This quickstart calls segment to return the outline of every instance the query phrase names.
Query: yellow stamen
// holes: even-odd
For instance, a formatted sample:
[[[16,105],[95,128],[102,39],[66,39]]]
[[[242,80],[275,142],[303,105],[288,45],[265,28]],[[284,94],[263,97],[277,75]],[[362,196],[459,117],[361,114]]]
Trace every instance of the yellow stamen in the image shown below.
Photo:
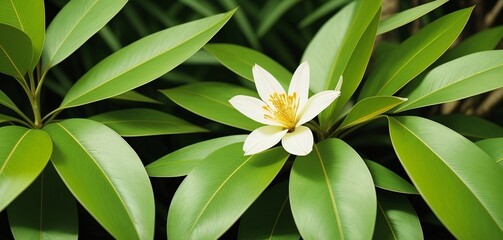
[[[263,109],[267,111],[269,114],[264,114],[264,118],[275,121],[279,123],[286,129],[290,131],[294,131],[297,121],[296,116],[298,108],[298,100],[295,92],[291,95],[287,95],[284,93],[280,94],[276,93],[270,94],[268,101],[272,104],[264,106],[263,105]]]

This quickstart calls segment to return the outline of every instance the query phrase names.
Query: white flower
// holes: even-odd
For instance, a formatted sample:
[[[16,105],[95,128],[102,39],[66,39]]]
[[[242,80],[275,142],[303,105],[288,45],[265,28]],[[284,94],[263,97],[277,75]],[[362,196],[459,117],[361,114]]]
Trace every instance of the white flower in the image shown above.
[[[287,94],[280,84],[271,74],[261,67],[256,65],[252,68],[254,80],[260,99],[248,96],[238,95],[229,100],[232,106],[248,117],[256,121],[267,125],[254,130],[247,138],[244,143],[243,149],[246,155],[252,155],[263,151],[275,145],[281,140],[283,146],[286,151],[292,154],[301,156],[309,154],[312,150],[313,144],[313,134],[309,128],[301,125],[311,120],[332,103],[340,94],[339,89],[320,92],[308,99],[309,89],[309,78],[310,72],[307,60],[301,64],[296,70],[291,80]],[[338,86],[340,86],[340,80]]]

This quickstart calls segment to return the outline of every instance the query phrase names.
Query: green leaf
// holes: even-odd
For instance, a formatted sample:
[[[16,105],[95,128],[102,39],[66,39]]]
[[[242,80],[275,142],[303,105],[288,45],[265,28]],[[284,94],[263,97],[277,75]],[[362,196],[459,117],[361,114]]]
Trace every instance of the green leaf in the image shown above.
[[[364,160],[372,176],[373,181],[376,187],[386,190],[400,193],[411,194],[418,194],[417,190],[414,186],[394,172],[376,162],[368,160]]]
[[[296,4],[302,0],[289,0],[287,1],[267,1],[263,7],[258,17],[259,21],[260,21],[257,29],[257,33],[259,37],[264,36],[269,30],[277,21],[280,17]]]
[[[289,188],[291,209],[297,226],[303,239],[370,239],[373,232],[376,213],[376,198],[374,185],[370,174],[363,160],[351,147],[341,140],[331,138],[315,145],[313,151],[305,157],[297,157],[294,162],[290,176],[290,184]]]
[[[421,225],[417,215],[413,207],[405,196],[397,194],[393,194],[385,192],[378,192],[377,197],[377,212],[376,223],[373,238],[377,240],[382,239],[423,239],[423,233],[421,230]]]
[[[2,37],[0,37],[0,72],[17,78],[21,81],[28,70],[30,66],[31,61],[33,54],[33,49],[30,38],[25,33],[18,29],[9,25],[3,24],[0,23],[0,32],[2,33]]]
[[[192,0],[180,0],[180,2],[189,7],[196,12],[204,16],[208,16],[216,14],[218,12],[214,7],[213,5],[209,3],[204,1]]]
[[[95,115],[88,118],[90,119],[105,124],[120,135],[126,137],[151,136],[156,135],[175,134],[199,132],[207,132],[207,130],[192,124],[184,120],[169,114],[155,110],[142,108],[118,110]]]
[[[258,49],[260,48],[260,43],[257,35],[255,30],[253,29],[249,20],[246,14],[243,10],[243,9],[238,10],[233,18],[240,30],[240,34],[243,34],[244,36],[253,48]],[[230,10],[231,9],[235,9],[240,6],[236,0],[219,0],[220,4],[226,9]]]
[[[300,28],[304,28],[321,18],[345,4],[351,1],[352,0],[330,0],[311,12],[310,14],[305,17],[300,21],[299,26]]]
[[[0,90],[0,105],[2,105],[14,111],[19,112],[21,111],[19,109],[15,104],[4,92]]]
[[[249,89],[229,84],[217,82],[201,82],[163,90],[160,91],[177,104],[188,110],[211,120],[235,127],[247,130],[253,130],[262,125],[246,117],[231,106],[228,100],[237,95],[245,95],[257,97],[257,93]]]
[[[371,120],[375,118],[407,100],[408,99],[398,97],[390,96],[375,96],[373,97],[369,97],[362,100],[355,104],[346,117],[342,123],[337,129],[340,130],[348,128]]]
[[[272,181],[285,162],[288,156],[286,152],[280,148],[271,149],[259,154],[248,156],[243,156],[242,143],[236,143],[219,149],[209,156],[189,173],[177,190],[172,200],[168,214],[167,226],[169,239],[217,239],[234,223]]]
[[[418,117],[399,117],[395,118],[389,118],[390,132],[392,143],[402,165],[423,198],[438,218],[457,239],[498,239],[503,237],[503,208],[501,204],[503,197],[499,183],[503,182],[503,169],[490,157],[473,143],[455,132],[433,121]],[[474,219],[476,219],[477,227],[473,227]]]
[[[381,21],[377,33],[379,35],[385,33],[400,27],[415,20],[446,3],[449,0],[435,0],[437,1],[432,1],[428,3],[424,4],[418,6],[395,14]]]
[[[468,19],[473,8],[466,8],[447,15],[439,19],[428,25],[406,40],[392,52],[385,57],[377,64],[364,85],[360,95],[360,99],[371,96],[380,95],[392,95],[425,69],[443,54],[454,41],[462,30]]]
[[[159,101],[139,93],[135,91],[131,90],[132,91],[128,91],[116,96],[112,97],[112,99],[129,101],[139,102],[148,103],[161,104],[161,102]]]
[[[443,125],[450,128],[455,131],[464,136],[471,139],[476,139],[478,140],[488,138],[492,138],[503,137],[503,127],[485,119],[475,116],[466,115],[460,114],[455,114],[451,115],[442,115],[432,116],[431,119],[442,124]]]
[[[141,39],[118,51],[106,58],[95,66],[79,79],[69,91],[63,100],[59,109],[73,107],[97,101],[115,96],[145,84],[159,77],[174,68],[199,50],[227,21],[231,17],[235,10],[225,13],[179,25],[150,35]]]
[[[33,53],[29,69],[33,70],[37,64],[41,55],[44,43],[45,27],[45,19],[44,0],[12,0],[10,1],[0,1],[0,9],[2,9],[2,14],[0,17],[0,22],[15,27],[27,34],[33,47]]]
[[[229,69],[242,77],[251,81],[254,81],[252,72],[252,68],[256,63],[272,74],[281,84],[286,89],[287,89],[293,74],[275,61],[267,56],[259,52],[252,49],[241,46],[229,44],[208,44],[203,48],[213,55],[225,66]]]
[[[0,114],[0,123],[9,122],[16,121],[17,119],[13,117],[6,115]]]
[[[503,87],[503,81],[500,79],[503,73],[503,50],[493,50],[491,51],[479,52],[462,57],[446,63],[437,67],[429,72],[419,83],[419,85],[403,90],[407,93],[405,95],[409,100],[398,108],[396,112],[402,111],[438,104],[461,99]]]
[[[85,0],[75,0],[67,3],[64,7],[55,17],[49,25],[47,29],[45,43],[42,55],[42,71],[46,72],[52,67],[58,64],[66,58],[96,33],[120,11],[128,1],[126,0],[109,1],[105,0],[95,0],[91,1]]]
[[[154,230],[154,201],[152,189],[148,176],[140,159],[131,147],[116,133],[111,129],[100,123],[85,119],[71,119],[46,125],[43,129],[49,133],[54,143],[54,149],[51,159],[57,171],[74,196],[82,205],[114,238],[123,239],[152,239]]]
[[[33,182],[42,171],[48,162],[51,155],[52,147],[52,143],[50,137],[44,132],[40,130],[29,129],[17,126],[0,127],[0,197],[0,212]]]
[[[10,204],[7,210],[11,231],[16,239],[78,239],[78,226],[77,205],[73,197],[61,180],[55,170],[52,164],[48,164],[36,181]]]
[[[502,166],[503,166],[503,138],[490,138],[492,139],[487,139],[476,142],[476,145],[483,150],[490,156],[498,163]]]
[[[212,139],[193,144],[168,154],[153,162],[146,166],[146,169],[150,177],[174,177],[187,175],[192,169],[198,165],[208,156],[217,150],[231,144],[239,142],[244,142],[246,135],[235,135]]]
[[[266,239],[275,240],[279,239],[284,240],[296,240],[300,239],[300,235],[296,227],[290,207],[288,193],[288,182],[285,181],[272,187],[264,192],[243,215],[240,220],[238,235],[238,240],[244,240],[248,239],[252,240],[257,239]]]

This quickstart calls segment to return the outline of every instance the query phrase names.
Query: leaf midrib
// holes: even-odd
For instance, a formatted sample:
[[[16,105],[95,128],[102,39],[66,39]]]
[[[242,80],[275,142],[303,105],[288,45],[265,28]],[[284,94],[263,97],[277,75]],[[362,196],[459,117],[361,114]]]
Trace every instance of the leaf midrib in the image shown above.
[[[26,136],[31,130],[29,129],[24,130],[26,131],[19,139],[14,146],[10,152],[6,159],[2,165],[0,169],[0,174],[1,176],[3,172],[8,163],[12,160],[12,156],[13,156],[16,150],[19,146],[20,144]]]

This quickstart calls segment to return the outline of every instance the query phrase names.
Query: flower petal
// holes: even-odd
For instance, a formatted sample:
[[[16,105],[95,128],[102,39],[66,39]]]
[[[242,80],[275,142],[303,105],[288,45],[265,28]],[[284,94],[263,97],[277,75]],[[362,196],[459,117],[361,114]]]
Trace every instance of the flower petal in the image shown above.
[[[229,100],[231,105],[244,115],[253,120],[257,122],[269,125],[273,125],[280,126],[277,122],[269,120],[264,117],[265,111],[262,107],[267,105],[259,99],[249,96],[239,95],[234,97]]]
[[[261,67],[258,65],[256,63],[252,69],[255,85],[258,93],[262,100],[267,103],[271,94],[276,93],[281,94],[285,93],[284,89],[283,88],[280,84],[271,74]]]
[[[309,89],[310,68],[309,67],[308,61],[304,61],[295,71],[289,86],[288,95],[292,95],[295,91],[299,100],[299,106],[301,110],[303,106],[304,106],[308,99]]]
[[[290,153],[296,155],[300,156],[304,156],[308,154],[312,151],[314,141],[312,132],[308,127],[302,126],[298,126],[300,127],[296,127],[295,131],[286,134],[282,139],[282,144],[285,150]]]
[[[250,133],[250,134],[245,141],[243,147],[245,154],[243,155],[252,155],[263,151],[270,148],[278,143],[281,139],[287,132],[289,130],[283,130],[283,128],[278,126],[264,126],[257,129]]]
[[[318,115],[322,111],[332,103],[336,98],[340,96],[340,91],[330,90],[326,90],[328,91],[323,91],[316,94],[310,98],[308,100],[304,108],[300,111],[298,116],[299,120],[296,126],[299,126],[309,121]]]

